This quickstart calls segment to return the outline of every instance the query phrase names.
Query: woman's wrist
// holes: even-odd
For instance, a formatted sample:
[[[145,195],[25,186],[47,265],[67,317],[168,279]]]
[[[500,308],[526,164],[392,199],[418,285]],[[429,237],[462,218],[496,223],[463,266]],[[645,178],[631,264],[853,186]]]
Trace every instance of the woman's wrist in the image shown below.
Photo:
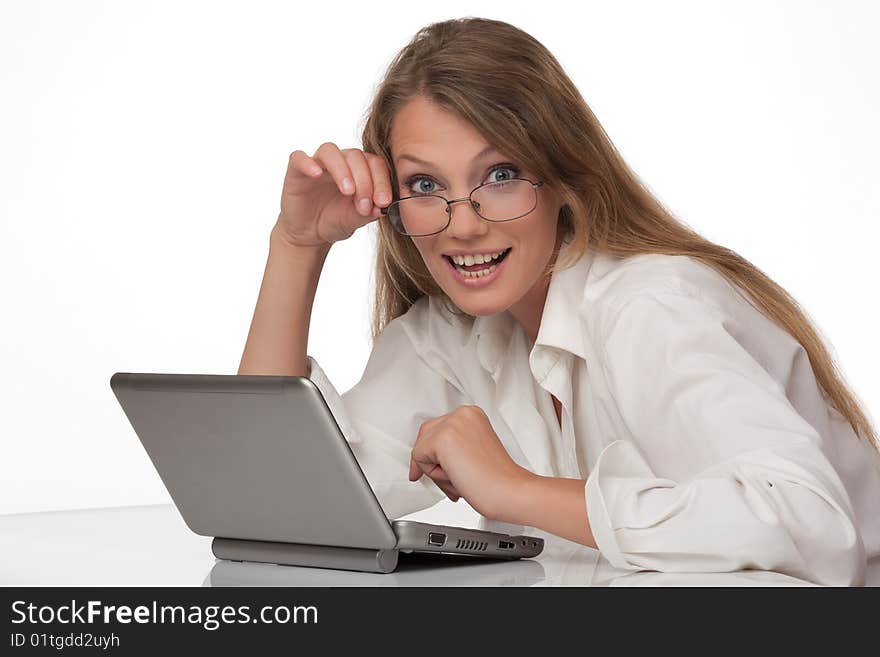
[[[280,224],[276,223],[273,227],[270,233],[270,249],[300,260],[315,261],[313,260],[323,261],[332,246],[332,243],[327,243],[315,245],[301,245],[291,241],[284,233]]]

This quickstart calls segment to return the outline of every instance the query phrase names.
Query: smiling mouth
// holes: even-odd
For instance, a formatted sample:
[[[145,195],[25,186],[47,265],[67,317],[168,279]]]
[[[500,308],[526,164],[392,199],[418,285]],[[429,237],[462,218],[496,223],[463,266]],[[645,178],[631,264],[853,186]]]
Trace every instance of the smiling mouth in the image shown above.
[[[512,247],[509,247],[503,251],[499,257],[494,260],[477,264],[478,263],[468,266],[457,265],[449,255],[442,255],[453,267],[467,271],[475,271],[498,265],[507,257],[512,250]]]

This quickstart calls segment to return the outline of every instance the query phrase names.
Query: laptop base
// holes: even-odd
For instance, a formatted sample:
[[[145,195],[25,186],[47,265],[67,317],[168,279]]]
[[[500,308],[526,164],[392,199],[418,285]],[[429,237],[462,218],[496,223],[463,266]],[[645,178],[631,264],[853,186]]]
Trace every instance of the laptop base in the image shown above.
[[[365,572],[390,573],[396,569],[398,562],[398,552],[397,548],[387,549],[374,549],[289,543],[282,542],[236,539],[215,537],[212,542],[212,551],[216,558],[237,561],[246,561],[298,566],[327,568]]]

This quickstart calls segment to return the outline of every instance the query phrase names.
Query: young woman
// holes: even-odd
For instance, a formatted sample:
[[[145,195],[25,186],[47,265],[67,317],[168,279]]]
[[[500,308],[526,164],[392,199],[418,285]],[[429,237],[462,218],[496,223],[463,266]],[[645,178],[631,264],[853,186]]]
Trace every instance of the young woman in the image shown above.
[[[306,375],[320,388],[389,517],[394,518],[428,507],[446,495],[454,501],[462,497],[482,516],[481,527],[527,525],[596,548],[616,567],[636,570],[722,572],[748,568],[779,571],[823,584],[863,584],[867,557],[880,554],[880,461],[874,429],[796,300],[743,257],[696,234],[671,215],[629,169],[556,59],[533,37],[504,22],[470,17],[428,25],[393,59],[368,113],[361,150],[323,143],[311,157],[299,149],[291,153],[261,289],[238,373]],[[375,220],[378,230],[372,352],[360,382],[341,396],[306,349],[311,309],[324,260],[332,244]]]

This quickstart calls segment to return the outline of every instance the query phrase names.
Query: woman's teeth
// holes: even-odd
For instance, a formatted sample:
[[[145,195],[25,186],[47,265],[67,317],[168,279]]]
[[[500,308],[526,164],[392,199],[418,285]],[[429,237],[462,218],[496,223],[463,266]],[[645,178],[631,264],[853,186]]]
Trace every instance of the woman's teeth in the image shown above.
[[[478,254],[474,256],[469,255],[463,256],[448,256],[453,263],[455,269],[461,273],[465,278],[478,278],[489,275],[497,268],[497,261],[503,258],[510,248],[491,254]],[[491,262],[493,263],[485,267],[479,266]],[[465,269],[465,267],[478,267],[475,269]]]
[[[507,249],[496,252],[487,254],[466,255],[462,256],[458,255],[448,257],[456,264],[464,266],[470,266],[474,264],[482,264],[496,259],[502,255]]]
[[[491,274],[498,266],[494,264],[486,268],[475,271],[469,271],[462,268],[455,264],[456,269],[467,278],[479,278],[483,276]]]

